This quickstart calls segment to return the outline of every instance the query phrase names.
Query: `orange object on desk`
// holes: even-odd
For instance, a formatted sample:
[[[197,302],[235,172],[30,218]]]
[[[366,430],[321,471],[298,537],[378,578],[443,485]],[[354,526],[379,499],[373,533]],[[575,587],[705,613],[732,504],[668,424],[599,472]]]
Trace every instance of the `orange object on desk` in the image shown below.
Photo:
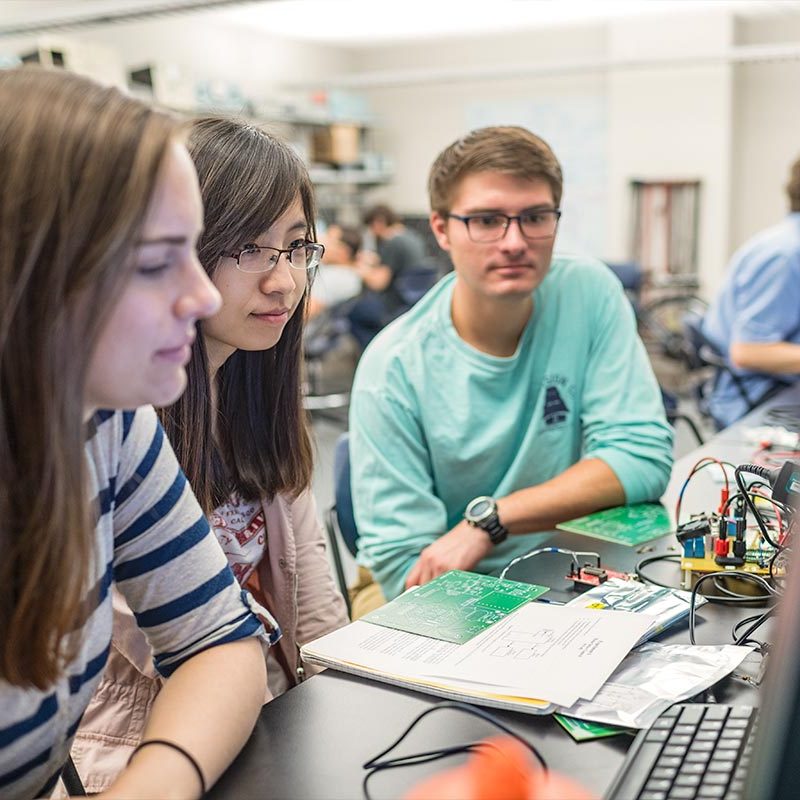
[[[476,751],[465,765],[451,769],[427,779],[416,786],[405,796],[404,800],[597,800],[595,796],[570,779],[563,776],[542,770],[541,766],[533,761],[524,746],[510,737],[494,737],[484,741],[485,746]]]

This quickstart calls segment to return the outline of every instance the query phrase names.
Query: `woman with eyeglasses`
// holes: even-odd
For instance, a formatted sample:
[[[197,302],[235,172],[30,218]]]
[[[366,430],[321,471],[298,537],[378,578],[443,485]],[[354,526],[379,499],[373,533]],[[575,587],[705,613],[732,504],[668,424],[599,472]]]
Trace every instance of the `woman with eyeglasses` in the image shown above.
[[[298,646],[347,623],[345,604],[333,580],[310,486],[312,471],[312,449],[301,395],[302,335],[309,284],[324,249],[314,241],[315,203],[307,169],[288,145],[257,127],[227,118],[206,118],[194,122],[187,145],[198,172],[205,211],[205,228],[197,247],[200,261],[222,297],[222,309],[201,324],[189,364],[187,390],[178,402],[160,413],[165,430],[240,584],[249,586],[279,624],[284,635],[267,656],[268,700],[290,688],[314,670],[301,664]],[[72,756],[88,790],[99,791],[108,785],[140,735],[136,721],[160,689],[145,642],[122,607],[115,617],[115,637],[120,646],[112,650],[110,669],[84,719]]]
[[[141,725],[137,750],[103,797],[197,798],[216,780],[248,738],[260,708],[266,684],[263,651],[266,638],[249,595],[242,592],[164,436],[152,404],[171,404],[183,391],[196,322],[220,309],[219,295],[198,262],[194,244],[202,228],[202,207],[195,171],[176,120],[118,92],[74,75],[27,68],[0,71],[0,410],[0,796],[6,800],[36,799],[52,792],[68,756],[74,732],[103,674],[112,640],[112,583],[136,615],[143,640],[166,684]]]

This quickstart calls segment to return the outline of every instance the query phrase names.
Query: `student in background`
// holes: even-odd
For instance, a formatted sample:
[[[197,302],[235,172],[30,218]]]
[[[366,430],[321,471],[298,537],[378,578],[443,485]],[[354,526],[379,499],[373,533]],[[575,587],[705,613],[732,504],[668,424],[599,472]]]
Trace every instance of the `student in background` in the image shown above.
[[[783,221],[753,237],[734,254],[723,286],[703,321],[703,333],[724,357],[735,372],[748,398],[744,397],[731,374],[721,371],[709,402],[709,409],[720,428],[730,425],[777,391],[798,380],[800,376],[800,158],[792,165],[786,189],[791,212]]]
[[[362,288],[362,281],[358,271],[357,259],[362,246],[362,235],[356,227],[333,224],[329,226],[320,239],[325,248],[325,252],[310,290],[308,301],[308,317],[313,319],[326,310],[345,302],[358,295]]]
[[[362,348],[390,321],[405,310],[406,304],[398,288],[398,278],[403,272],[425,266],[427,261],[424,242],[416,232],[403,225],[395,211],[386,204],[378,204],[365,211],[363,222],[376,241],[377,251],[363,250],[359,256],[358,265],[365,291],[349,313],[352,333]]]
[[[553,255],[562,189],[561,168],[547,144],[523,127],[493,127],[473,131],[441,152],[430,172],[431,226],[440,246],[450,254],[455,268],[407,313],[384,330],[364,352],[356,372],[350,409],[352,487],[361,565],[373,571],[387,599],[452,569],[492,572],[543,540],[533,532],[550,531],[558,522],[617,505],[657,499],[666,487],[672,462],[672,431],[665,419],[661,395],[636,327],[632,309],[617,278],[600,261],[568,255]],[[355,597],[353,616],[361,611]]]
[[[112,615],[110,585],[114,583],[135,612],[166,683],[143,726],[143,740],[106,797],[200,797],[232,760],[251,732],[265,692],[264,630],[239,587],[176,460],[150,404],[168,405],[183,392],[196,321],[218,311],[220,298],[197,261],[194,244],[204,224],[196,174],[175,120],[113,90],[67,73],[25,68],[0,72],[0,278],[0,656],[0,797],[9,800],[50,794],[67,759],[74,731],[103,672],[111,641]]]
[[[188,368],[188,390],[176,404],[160,413],[164,427],[240,584],[248,585],[278,623],[284,635],[267,656],[268,701],[318,670],[301,664],[298,646],[347,623],[345,604],[334,583],[310,485],[312,472],[312,448],[301,400],[301,347],[304,311],[310,281],[323,250],[314,240],[314,197],[307,169],[289,146],[259,128],[232,119],[207,117],[192,124],[188,145],[199,176],[206,224],[198,246],[200,261],[222,296],[222,309],[201,324]],[[141,734],[138,723],[160,688],[145,644],[131,616],[120,608],[115,619],[115,640],[126,644],[112,650],[111,667],[84,719],[72,754],[79,772],[93,791],[108,786]]]

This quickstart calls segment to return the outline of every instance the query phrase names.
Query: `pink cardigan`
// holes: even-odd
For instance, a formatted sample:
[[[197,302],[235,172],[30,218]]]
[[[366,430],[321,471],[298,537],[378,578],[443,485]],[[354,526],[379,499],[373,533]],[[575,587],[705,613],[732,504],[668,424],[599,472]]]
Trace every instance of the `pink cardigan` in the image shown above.
[[[278,644],[297,682],[319,669],[300,662],[299,646],[347,623],[345,603],[333,580],[326,552],[326,545],[312,494],[306,490],[294,502],[279,495],[270,503],[263,503],[267,534],[267,553],[257,568],[258,582],[267,600],[269,610],[281,626],[283,634]],[[71,753],[87,792],[94,793],[108,788],[140,740],[150,710],[162,683],[153,666],[150,647],[121,596],[114,591],[114,625],[111,650],[102,680],[81,722]],[[268,690],[265,702],[273,699]],[[270,668],[276,663],[270,658]]]

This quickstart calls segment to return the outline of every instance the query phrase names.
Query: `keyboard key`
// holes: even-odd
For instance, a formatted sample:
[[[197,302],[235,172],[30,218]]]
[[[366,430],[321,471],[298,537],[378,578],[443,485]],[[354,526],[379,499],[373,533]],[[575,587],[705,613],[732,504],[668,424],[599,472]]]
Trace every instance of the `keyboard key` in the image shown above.
[[[726,730],[742,729],[746,729],[749,723],[749,719],[735,718],[729,718],[725,724]]]
[[[689,735],[693,735],[698,728],[694,725],[690,725],[684,724],[681,722],[675,726],[674,731],[675,734]]]
[[[666,800],[667,796],[666,791],[646,791],[638,795],[638,800]]]
[[[724,797],[726,791],[724,786],[702,786],[697,793],[696,798],[704,800],[709,800]]]
[[[680,715],[679,722],[682,724],[687,724],[695,726],[701,721],[705,709],[703,705],[688,705],[684,706]]]
[[[705,773],[706,769],[705,763],[697,762],[685,761],[680,770],[680,776],[692,776],[697,775],[701,776]]]
[[[676,767],[663,767],[657,766],[651,773],[650,777],[656,779],[663,779],[670,780],[674,779],[678,771]]]
[[[659,791],[668,792],[672,785],[671,780],[661,779],[654,779],[650,778],[645,786],[645,791]]]
[[[679,767],[683,763],[683,759],[678,756],[671,756],[662,754],[656,763],[656,767]]]
[[[709,772],[724,772],[727,774],[732,774],[734,770],[736,762],[734,760],[720,759],[715,755],[709,763],[708,768]]]
[[[665,746],[662,752],[663,756],[671,757],[675,757],[682,758],[685,754],[687,749],[687,745],[670,745]]]
[[[754,708],[747,706],[736,706],[731,709],[729,716],[730,719],[748,719],[752,716]]]
[[[651,730],[663,730],[670,731],[672,730],[674,721],[669,719],[657,719],[651,727]]]
[[[725,747],[721,745],[715,750],[714,756],[720,759],[732,760],[736,760],[739,751],[736,749]]]
[[[672,706],[663,712],[659,717],[666,718],[675,718],[679,716],[681,712],[681,706]]]
[[[664,730],[653,730],[651,729],[646,736],[645,741],[650,742],[665,742],[669,737],[669,732]]]
[[[687,774],[683,769],[680,775],[678,775],[674,782],[675,786],[692,787],[697,787],[701,782],[702,774]]]
[[[695,796],[695,789],[691,787],[685,787],[675,786],[670,792],[668,796],[669,800],[692,800]]]
[[[714,742],[704,741],[694,741],[691,746],[691,750],[694,752],[710,752],[714,750]]]
[[[668,741],[669,745],[689,745],[692,739],[691,735],[672,734]],[[648,735],[647,740],[650,741],[650,735]],[[655,733],[661,733],[660,731]]]
[[[716,742],[718,737],[718,733],[714,731],[709,731],[699,730],[695,735],[694,741],[709,741]]]
[[[711,705],[706,708],[706,712],[704,716],[704,721],[715,720],[719,720],[721,721],[726,719],[728,715],[728,707],[723,705]]]
[[[730,779],[730,775],[708,772],[702,781],[704,786],[716,785],[727,786]]]
[[[698,763],[704,765],[707,763],[711,756],[709,751],[702,752],[698,751],[693,751],[686,754],[685,759],[685,763]]]
[[[719,731],[723,729],[723,720],[714,720],[704,719],[700,726],[700,731]]]

